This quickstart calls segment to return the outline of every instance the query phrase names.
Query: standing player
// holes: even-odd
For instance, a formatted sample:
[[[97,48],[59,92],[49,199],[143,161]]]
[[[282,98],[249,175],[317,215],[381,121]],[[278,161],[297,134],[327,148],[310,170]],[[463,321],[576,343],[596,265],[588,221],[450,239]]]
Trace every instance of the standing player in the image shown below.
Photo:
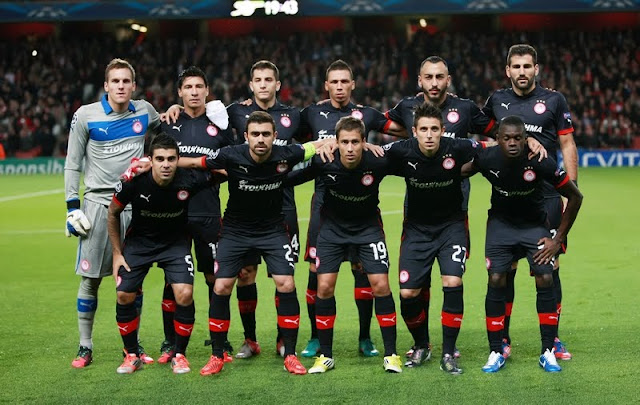
[[[536,304],[539,320],[542,347],[539,364],[546,372],[559,372],[562,368],[556,362],[554,339],[557,335],[558,316],[556,310],[556,299],[553,289],[553,261],[575,220],[582,202],[582,195],[564,171],[560,169],[551,157],[541,161],[528,159],[525,143],[526,134],[524,121],[516,116],[507,116],[501,122],[498,135],[499,146],[480,151],[472,163],[465,166],[463,173],[480,172],[492,185],[491,207],[488,214],[485,251],[488,274],[488,286],[485,304],[487,332],[490,349],[488,361],[482,368],[483,372],[491,373],[499,371],[505,364],[502,340],[505,323],[505,307],[507,272],[511,269],[511,263],[526,256],[535,279],[537,295]],[[568,200],[567,206],[555,235],[549,230],[549,216],[544,199],[545,188],[551,184]]]
[[[255,111],[265,111],[275,120],[277,136],[273,144],[282,146],[292,144],[294,140],[302,141],[299,130],[300,124],[300,111],[296,108],[284,105],[277,100],[276,95],[280,88],[279,71],[276,65],[266,60],[260,60],[253,65],[250,72],[251,79],[249,86],[254,95],[251,105],[237,103],[231,104],[227,109],[231,125],[240,139],[239,143],[244,143],[246,139],[242,135],[246,128],[246,123],[250,114]],[[238,306],[244,329],[245,341],[236,354],[236,358],[248,358],[260,352],[260,347],[257,341],[255,327],[255,313],[257,302],[257,290],[255,282],[259,257],[254,256],[248,258],[238,280],[237,285]],[[284,188],[283,211],[285,222],[290,239],[293,261],[297,263],[300,250],[298,221],[293,188]],[[281,357],[285,351],[278,333],[277,350]],[[276,302],[278,302],[278,295],[276,291]]]
[[[132,158],[143,156],[145,136],[148,130],[157,131],[160,126],[160,117],[148,102],[140,100],[130,100],[136,88],[135,72],[130,63],[121,59],[113,59],[105,69],[104,95],[101,101],[80,107],[74,115],[70,128],[68,152],[65,164],[65,192],[67,211],[66,234],[80,237],[75,270],[81,278],[77,301],[80,346],[77,356],[71,364],[76,368],[85,367],[91,363],[93,346],[92,337],[94,319],[98,304],[98,291],[102,278],[112,274],[111,244],[108,238],[106,224],[107,213],[113,189],[118,182],[118,176],[126,170]],[[84,172],[85,189],[82,210],[79,196],[80,176]],[[122,213],[123,230],[128,226],[132,214],[129,208]],[[146,363],[154,361],[142,351],[141,356]],[[139,311],[142,304],[141,291],[136,301]]]
[[[577,183],[577,149],[572,135],[574,131],[566,99],[561,93],[543,88],[535,83],[539,71],[536,49],[523,43],[510,47],[507,57],[506,74],[511,80],[511,88],[496,91],[487,101],[483,110],[486,115],[499,121],[509,115],[517,115],[524,121],[527,132],[547,149],[550,156],[556,160],[558,145],[562,154],[565,170],[570,179]],[[552,233],[555,234],[560,223],[563,209],[563,203],[559,193],[551,185],[546,184],[544,194],[546,211],[550,213],[549,218]],[[507,290],[504,347],[506,358],[511,353],[511,341],[509,333],[510,318],[514,296],[514,280],[517,268],[517,261],[507,275]],[[558,317],[561,312],[562,290],[559,275],[559,259],[554,262],[553,275]],[[556,336],[555,345],[555,354],[558,359],[571,360],[571,355],[561,341]],[[567,241],[562,241],[563,247],[558,254],[564,253]]]
[[[338,146],[333,162],[324,165],[319,156],[313,159],[311,165],[304,169],[290,174],[291,181],[296,184],[316,178],[324,179],[324,200],[320,211],[321,225],[318,231],[316,257],[316,267],[318,282],[318,291],[316,299],[316,319],[321,355],[317,357],[313,367],[309,369],[309,373],[323,373],[334,368],[333,350],[333,333],[336,314],[336,303],[334,292],[340,266],[346,254],[352,249],[356,251],[373,291],[376,314],[380,327],[385,349],[383,367],[388,372],[402,372],[402,362],[396,352],[396,318],[395,305],[388,281],[389,259],[378,204],[379,185],[389,170],[386,158],[376,158],[371,151],[363,151],[365,140],[365,124],[359,119],[347,116],[339,120],[335,129]]]
[[[426,102],[415,109],[413,129],[414,138],[385,145],[386,155],[397,166],[396,173],[405,178],[407,189],[406,205],[399,264],[399,272],[402,315],[415,343],[405,365],[412,367],[418,366],[432,357],[426,325],[427,314],[420,294],[425,285],[429,285],[434,259],[438,259],[442,279],[444,298],[441,315],[443,339],[443,352],[440,369],[452,374],[461,374],[462,370],[457,365],[455,358],[455,346],[462,322],[464,309],[462,277],[464,273],[468,250],[467,216],[462,204],[465,197],[463,193],[461,171],[462,165],[472,160],[480,146],[473,140],[444,137],[441,111],[431,103]]]
[[[216,278],[209,315],[209,323],[212,336],[214,353],[207,364],[201,369],[201,375],[218,374],[223,368],[223,350],[230,323],[229,301],[231,292],[246,255],[257,253],[264,257],[268,271],[272,276],[279,294],[278,321],[285,347],[284,368],[292,374],[306,374],[306,370],[300,363],[295,353],[299,322],[299,304],[296,294],[293,274],[295,266],[292,256],[292,251],[282,215],[283,183],[287,174],[295,164],[311,158],[315,152],[315,146],[320,146],[322,142],[307,143],[303,145],[273,146],[276,135],[274,119],[266,112],[258,111],[250,114],[245,132],[246,144],[223,148],[212,157],[181,159],[181,165],[192,168],[206,167],[226,170],[228,177],[229,198],[219,241],[219,251],[214,267]]]
[[[188,231],[186,225],[189,200],[194,193],[209,185],[210,177],[200,172],[192,172],[182,169],[177,170],[179,155],[177,142],[168,135],[161,133],[155,137],[150,146],[151,170],[126,183],[118,184],[109,209],[107,221],[113,256],[113,275],[116,282],[117,295],[116,318],[125,349],[126,356],[123,363],[116,371],[121,374],[131,374],[143,365],[138,355],[137,332],[140,319],[135,307],[136,291],[140,288],[147,273],[154,262],[164,269],[166,280],[174,290],[176,305],[173,322],[175,337],[175,356],[171,359],[173,372],[177,374],[188,373],[190,369],[185,353],[195,321],[195,309],[193,301],[193,265]],[[120,215],[129,203],[132,207],[132,220],[122,244],[121,222]]]
[[[206,99],[209,93],[208,81],[204,72],[195,66],[191,66],[180,73],[177,83],[179,96],[182,100],[184,108],[180,113],[176,121],[172,124],[162,123],[162,130],[176,140],[179,146],[180,156],[187,157],[212,156],[220,148],[234,143],[230,129],[220,127],[207,118],[205,108]],[[221,220],[219,192],[219,184],[214,184],[200,192],[190,200],[188,218],[188,229],[192,237],[197,263],[197,271],[203,273],[208,289],[210,301],[215,279],[213,271]],[[166,282],[162,304],[165,339],[161,347],[161,355],[157,362],[164,364],[170,361],[175,351],[174,316],[176,304],[172,286]],[[227,344],[224,357],[228,361],[233,359],[228,355],[229,347]]]
[[[357,105],[351,102],[351,94],[355,87],[352,70],[348,64],[340,59],[330,64],[326,72],[325,90],[329,92],[329,101],[309,106],[302,111],[302,134],[310,135],[311,139],[316,140],[335,138],[335,128],[337,123],[342,117],[349,116],[362,120],[365,125],[365,135],[374,130],[381,132],[398,131],[402,132],[394,122],[388,122],[382,113],[370,107]],[[307,306],[309,318],[311,322],[311,338],[306,347],[300,354],[305,357],[313,357],[320,351],[320,347],[315,320],[315,303],[317,294],[316,255],[317,248],[316,244],[320,218],[319,214],[324,195],[323,186],[323,179],[317,179],[315,183],[315,191],[312,201],[305,256],[305,260],[309,262],[310,269],[307,290]],[[373,310],[374,295],[366,273],[355,257],[351,257],[352,265],[352,270],[355,280],[354,294],[359,316],[360,329],[359,338],[359,351],[366,357],[377,356],[380,352],[374,347],[370,337],[370,327]]]

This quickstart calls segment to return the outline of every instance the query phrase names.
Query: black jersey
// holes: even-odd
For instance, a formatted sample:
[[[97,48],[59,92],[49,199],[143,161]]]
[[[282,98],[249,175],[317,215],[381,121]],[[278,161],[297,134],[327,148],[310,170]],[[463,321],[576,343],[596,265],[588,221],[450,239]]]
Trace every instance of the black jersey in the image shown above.
[[[445,129],[443,136],[448,137],[463,138],[467,138],[469,134],[484,134],[489,132],[495,123],[491,118],[487,117],[477,105],[470,100],[447,95],[443,104],[439,106],[442,113],[443,124]],[[392,109],[384,115],[391,121],[397,122],[410,132],[414,124],[414,109],[425,102],[425,98],[422,93],[421,95],[412,97],[405,97]]]
[[[241,144],[245,143],[244,134],[248,117],[252,112],[259,111],[264,111],[270,114],[274,120],[276,125],[277,136],[273,144],[283,146],[292,144],[294,140],[303,141],[303,137],[300,132],[300,109],[285,105],[277,101],[272,107],[265,110],[261,109],[254,99],[252,104],[248,106],[237,103],[230,104],[227,108],[231,127],[235,128],[236,134],[236,143]],[[283,210],[295,210],[295,198],[293,188],[288,188],[284,190]]]
[[[321,211],[321,217],[331,219],[348,232],[354,233],[371,226],[379,226],[379,186],[381,181],[390,171],[389,163],[386,157],[377,158],[370,151],[363,151],[362,159],[359,165],[352,169],[345,168],[340,160],[339,150],[335,150],[333,162],[324,163],[318,155],[314,156],[310,165],[301,170],[290,173],[288,181],[292,184],[299,184],[313,178],[322,179],[324,186],[324,199]]]
[[[211,174],[178,168],[172,182],[166,186],[160,186],[153,179],[151,171],[136,177],[129,182],[119,182],[112,200],[123,207],[130,203],[132,207],[132,219],[126,234],[125,243],[133,240],[158,244],[162,243],[169,244],[175,241],[187,238],[186,227],[189,201],[194,194],[211,184]]]
[[[289,171],[298,163],[303,161],[305,153],[303,146],[298,144],[286,146],[274,145],[270,156],[264,163],[256,163],[251,157],[248,144],[224,147],[212,156],[204,159],[204,165],[211,169],[223,169],[227,170],[229,197],[223,220],[223,227],[231,226],[237,232],[252,235],[273,232],[274,228],[282,228],[284,219],[282,212],[283,198],[283,183]]]
[[[203,155],[211,156],[217,150],[225,146],[233,144],[233,134],[230,129],[222,130],[210,121],[205,114],[198,117],[193,118],[184,112],[181,112],[175,124],[162,123],[162,130],[176,140],[178,144],[180,156],[187,157],[199,157]],[[191,199],[189,206],[189,217],[203,217],[220,216],[219,184],[215,183],[210,187],[200,192]]]
[[[561,93],[543,88],[537,85],[531,93],[519,97],[512,88],[497,90],[487,100],[483,109],[486,115],[493,118],[498,122],[507,116],[514,115],[518,116],[524,121],[526,131],[543,145],[553,159],[557,159],[558,143],[558,137],[572,133],[574,130],[568,106],[565,98]],[[548,184],[545,189],[545,197],[555,197],[559,194]]]
[[[433,157],[427,157],[420,151],[417,138],[395,142],[384,146],[386,154],[396,167],[395,174],[405,178],[407,189],[407,204],[405,214],[406,219],[413,222],[423,224],[437,224],[452,220],[463,219],[464,215],[462,208],[463,194],[461,187],[461,169],[463,164],[471,161],[481,147],[479,143],[469,139],[456,139],[441,137],[439,149]]]
[[[569,179],[565,172],[557,167],[556,161],[550,157],[538,162],[537,156],[530,160],[527,156],[530,151],[526,148],[521,157],[512,159],[505,157],[498,145],[480,151],[476,157],[473,164],[492,185],[491,205],[489,216],[500,217],[514,224],[538,225],[545,224],[547,217],[544,206],[543,189],[546,181],[557,189],[567,183]]]

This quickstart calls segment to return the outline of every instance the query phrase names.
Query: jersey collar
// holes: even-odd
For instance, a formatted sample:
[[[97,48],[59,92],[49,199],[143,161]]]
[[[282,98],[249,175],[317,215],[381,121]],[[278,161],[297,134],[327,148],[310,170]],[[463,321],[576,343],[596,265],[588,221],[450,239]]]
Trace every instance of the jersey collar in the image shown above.
[[[108,94],[105,93],[102,97],[101,102],[102,106],[104,110],[107,115],[114,111],[113,109],[108,102]],[[134,105],[131,100],[129,103],[128,110],[132,112],[136,112],[136,110]]]

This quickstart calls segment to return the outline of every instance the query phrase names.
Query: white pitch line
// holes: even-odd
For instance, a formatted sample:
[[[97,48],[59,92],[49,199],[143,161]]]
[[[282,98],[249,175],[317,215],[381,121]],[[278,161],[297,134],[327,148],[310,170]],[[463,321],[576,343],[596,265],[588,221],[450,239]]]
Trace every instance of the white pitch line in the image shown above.
[[[5,202],[23,199],[41,196],[63,193],[65,189],[60,189],[46,190],[42,191],[22,194],[4,197],[0,197],[0,202]]]

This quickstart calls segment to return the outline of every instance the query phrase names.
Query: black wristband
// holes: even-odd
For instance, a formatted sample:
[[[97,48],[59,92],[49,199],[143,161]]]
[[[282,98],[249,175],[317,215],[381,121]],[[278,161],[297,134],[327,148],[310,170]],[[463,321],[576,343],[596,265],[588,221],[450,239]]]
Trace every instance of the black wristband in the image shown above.
[[[67,209],[67,210],[76,209],[80,209],[80,200],[76,199],[74,199],[66,201]]]

